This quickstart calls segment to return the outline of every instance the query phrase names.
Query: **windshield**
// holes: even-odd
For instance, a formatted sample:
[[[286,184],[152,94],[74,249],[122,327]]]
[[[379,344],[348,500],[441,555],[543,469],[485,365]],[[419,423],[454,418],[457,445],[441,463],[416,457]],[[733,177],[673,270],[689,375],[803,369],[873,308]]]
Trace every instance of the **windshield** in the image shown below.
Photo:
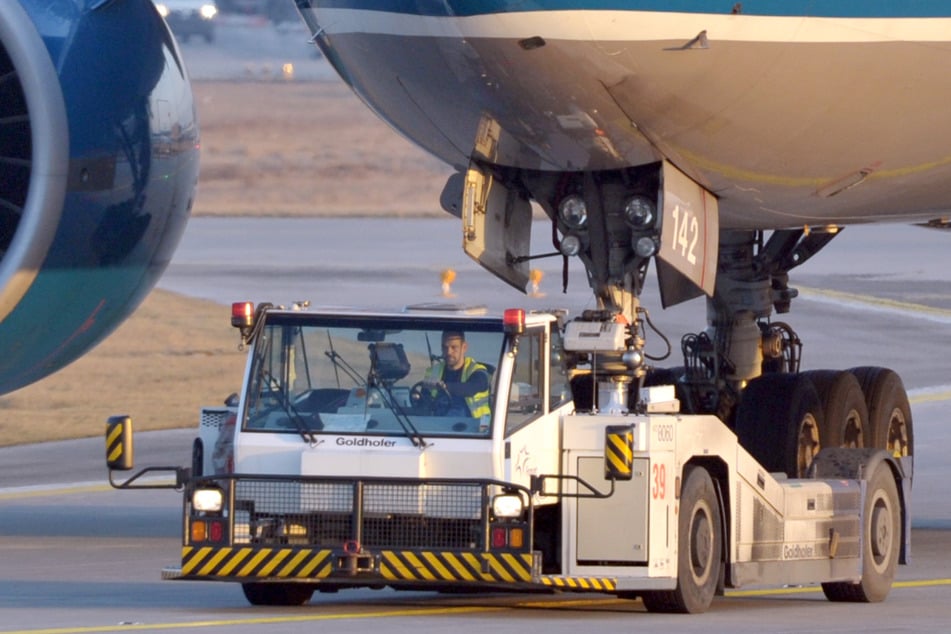
[[[495,388],[494,374],[504,340],[500,321],[479,319],[458,320],[363,317],[336,318],[316,315],[271,315],[256,341],[243,423],[244,430],[299,434],[307,440],[318,434],[398,435],[425,438],[436,436],[489,436],[491,432],[491,408]]]

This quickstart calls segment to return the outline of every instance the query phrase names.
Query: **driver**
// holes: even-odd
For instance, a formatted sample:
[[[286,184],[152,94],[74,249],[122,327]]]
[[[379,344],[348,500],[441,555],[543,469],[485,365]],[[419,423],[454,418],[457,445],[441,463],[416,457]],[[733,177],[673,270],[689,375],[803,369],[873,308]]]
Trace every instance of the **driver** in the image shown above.
[[[446,391],[450,395],[452,403],[447,415],[465,415],[476,418],[490,415],[489,396],[490,383],[488,368],[466,355],[467,345],[464,333],[460,331],[446,331],[441,334],[443,359],[435,363],[427,370],[424,382]]]

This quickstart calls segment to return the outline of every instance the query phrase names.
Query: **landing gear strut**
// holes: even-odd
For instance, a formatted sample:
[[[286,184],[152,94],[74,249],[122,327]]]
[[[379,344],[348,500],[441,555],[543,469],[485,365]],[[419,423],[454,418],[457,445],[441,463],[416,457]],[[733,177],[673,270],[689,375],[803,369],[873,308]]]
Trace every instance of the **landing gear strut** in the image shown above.
[[[823,370],[800,373],[802,342],[790,326],[771,317],[788,312],[798,291],[788,285],[790,270],[810,259],[837,235],[838,229],[786,229],[771,231],[719,231],[718,199],[668,161],[626,169],[583,172],[512,170],[473,161],[464,179],[462,212],[465,251],[501,278],[522,289],[527,282],[528,240],[531,223],[530,199],[540,204],[552,221],[555,255],[580,258],[600,310],[590,312],[588,320],[625,324],[626,335],[615,350],[594,353],[590,363],[586,394],[611,393],[611,408],[626,400],[630,411],[644,410],[639,400],[641,386],[675,383],[682,413],[715,415],[731,426],[765,466],[795,476],[802,475],[822,446],[887,448],[895,457],[912,454],[911,414],[900,378],[885,368],[857,368],[850,371]],[[662,303],[665,307],[706,294],[707,328],[682,339],[683,366],[651,369],[644,349],[649,321],[639,299],[651,261],[656,263]],[[615,396],[619,388],[630,392],[627,398]]]

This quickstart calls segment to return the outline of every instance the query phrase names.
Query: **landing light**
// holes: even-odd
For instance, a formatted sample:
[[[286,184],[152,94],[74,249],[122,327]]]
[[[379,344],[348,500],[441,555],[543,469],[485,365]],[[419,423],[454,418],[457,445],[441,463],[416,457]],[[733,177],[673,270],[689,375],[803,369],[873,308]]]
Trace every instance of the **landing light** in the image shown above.
[[[203,4],[200,8],[199,12],[202,18],[209,20],[213,18],[217,14],[218,10],[214,4]]]
[[[562,219],[566,224],[572,228],[580,228],[586,225],[587,219],[587,214],[586,205],[583,199],[577,195],[570,195],[561,201],[559,205],[559,212]]]
[[[645,196],[637,195],[629,199],[626,203],[624,209],[625,219],[631,227],[639,229],[647,228],[653,226],[656,215],[656,208],[653,202]]]

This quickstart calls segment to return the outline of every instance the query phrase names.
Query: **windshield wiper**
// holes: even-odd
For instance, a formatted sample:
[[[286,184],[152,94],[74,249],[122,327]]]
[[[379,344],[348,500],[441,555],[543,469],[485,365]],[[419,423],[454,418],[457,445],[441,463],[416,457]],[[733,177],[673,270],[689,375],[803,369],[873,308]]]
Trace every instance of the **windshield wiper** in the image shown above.
[[[367,386],[379,389],[385,405],[392,411],[396,420],[402,428],[406,436],[410,439],[414,446],[422,451],[426,449],[429,445],[423,436],[413,424],[410,417],[398,402],[392,392],[392,387],[387,382],[379,380],[375,375],[375,371],[371,370],[367,380]]]
[[[331,347],[331,350],[323,352],[329,358],[334,366],[335,372],[339,369],[343,370],[346,375],[358,386],[366,387],[367,384],[351,365]],[[339,377],[336,384],[340,387]]]
[[[263,377],[268,386],[277,396],[278,401],[289,420],[293,423],[302,439],[313,447],[317,445],[317,439],[314,430],[312,430],[304,418],[289,400],[280,383],[268,372],[264,372]],[[322,421],[320,421],[319,414],[315,412],[314,415],[322,427]]]

